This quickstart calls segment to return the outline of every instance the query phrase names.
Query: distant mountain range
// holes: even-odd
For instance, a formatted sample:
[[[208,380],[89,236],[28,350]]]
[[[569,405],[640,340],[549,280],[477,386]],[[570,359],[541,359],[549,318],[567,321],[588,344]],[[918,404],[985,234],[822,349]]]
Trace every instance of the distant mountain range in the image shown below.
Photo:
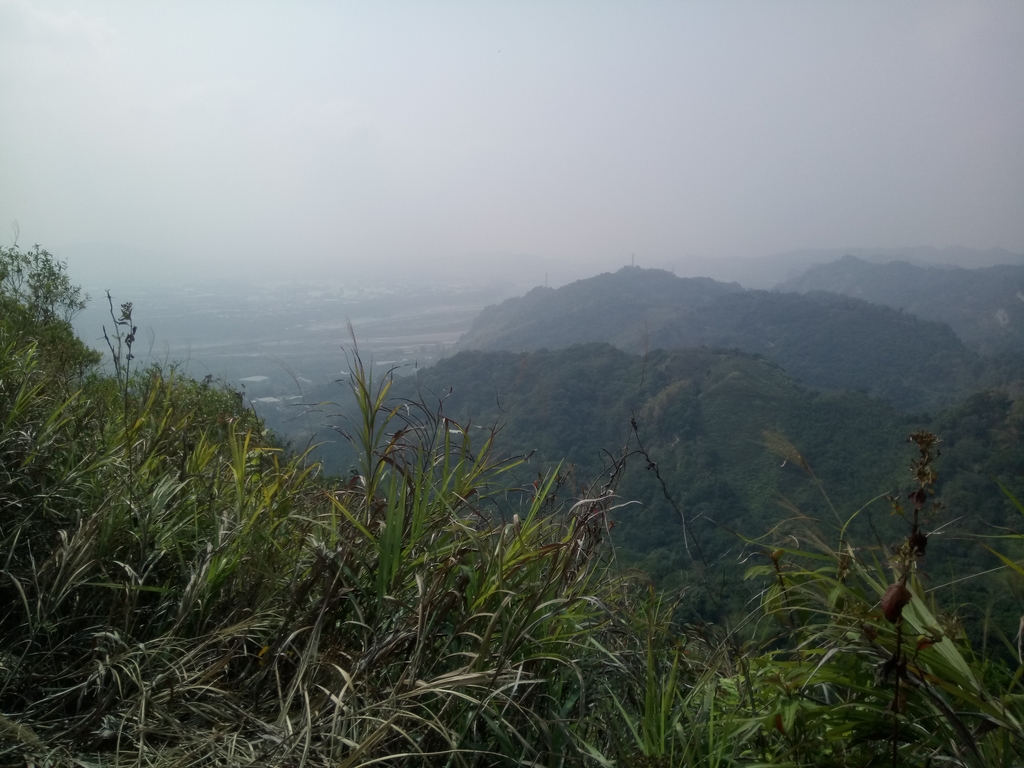
[[[847,255],[852,255],[872,263],[884,263],[902,261],[921,266],[955,266],[972,269],[1007,264],[1024,264],[1024,253],[1015,253],[1002,248],[975,249],[956,246],[943,248],[925,247],[882,248],[875,247],[827,248],[810,248],[787,251],[766,256],[709,258],[692,256],[675,259],[673,271],[681,276],[706,276],[728,282],[737,281],[747,288],[771,289],[778,284],[795,278],[814,265],[833,262]]]
[[[601,340],[635,354],[654,348],[673,349],[702,346],[740,350],[771,358],[808,386],[829,389],[856,389],[887,399],[904,410],[923,410],[949,403],[988,380],[993,366],[967,347],[947,325],[855,298],[822,292],[810,294],[746,291],[735,283],[723,283],[704,278],[679,278],[666,271],[629,267],[555,289],[539,289],[484,310],[458,344],[457,349],[528,351]]]
[[[970,269],[1009,264],[1024,264],[1024,253],[1013,252],[1003,248],[980,249],[955,246],[939,248],[927,246],[914,246],[895,248],[872,247],[816,249],[799,249],[768,257],[776,260],[795,259],[800,258],[818,263],[834,261],[849,254],[873,263],[887,263],[893,261],[904,261],[922,266],[957,267]]]
[[[834,262],[813,266],[797,277],[779,284],[776,290],[801,292],[828,291],[899,309],[925,319],[947,323],[964,341],[985,353],[1008,352],[1024,353],[1024,264],[1000,265],[974,269],[923,267],[906,262],[874,263],[849,255]]]
[[[724,283],[705,278],[680,278],[666,271],[633,267],[625,267],[614,273],[605,273],[556,288],[535,288],[522,297],[513,298],[484,309],[458,343],[457,349],[480,349],[522,351],[543,348],[559,348],[578,343],[606,342],[634,352],[643,342],[644,334],[656,329],[676,315],[681,308],[694,308],[706,305],[727,294],[743,292],[743,288],[737,283]]]

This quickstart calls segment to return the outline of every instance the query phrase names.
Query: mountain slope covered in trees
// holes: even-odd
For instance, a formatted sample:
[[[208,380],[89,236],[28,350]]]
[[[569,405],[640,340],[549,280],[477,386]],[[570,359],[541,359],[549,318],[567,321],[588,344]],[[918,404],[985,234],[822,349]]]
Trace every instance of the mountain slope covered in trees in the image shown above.
[[[987,354],[1002,352],[1024,353],[1024,265],[1003,265],[972,269],[953,267],[922,267],[907,262],[873,263],[848,255],[836,261],[811,267],[806,272],[777,286],[776,290],[802,292],[829,291],[896,308],[926,319],[947,323],[963,340]]]
[[[521,471],[524,484],[561,462],[573,468],[569,484],[576,487],[597,477],[639,439],[648,455],[632,454],[620,483],[620,497],[629,504],[615,511],[613,539],[623,561],[639,565],[664,585],[695,584],[706,578],[704,559],[719,580],[726,573],[734,580],[748,540],[760,540],[796,514],[818,520],[823,527],[834,531],[865,505],[850,525],[850,531],[871,539],[899,526],[884,495],[904,496],[908,492],[903,443],[912,430],[935,429],[943,439],[938,490],[949,501],[953,522],[932,543],[933,565],[943,572],[975,573],[997,565],[981,537],[1014,525],[1016,513],[996,482],[1024,496],[1024,441],[1024,399],[1010,390],[985,391],[929,416],[907,416],[882,400],[849,391],[818,392],[804,387],[772,361],[740,352],[694,348],[632,355],[604,343],[526,353],[466,351],[409,377],[396,377],[389,393],[390,403],[443,402],[446,413],[478,435],[499,424],[493,446],[500,455],[531,455]],[[997,598],[1010,587],[1003,576],[966,583],[961,589],[981,609],[967,608],[968,619],[976,630],[986,609],[994,604],[1002,621],[1024,606],[1020,594],[1011,602]],[[355,451],[336,434],[318,450],[329,471],[345,474],[355,463]],[[333,398],[342,413],[352,414],[352,404],[337,386]],[[735,600],[743,602],[744,590],[728,577],[725,584]],[[700,596],[699,610],[713,614],[721,609]],[[352,425],[339,417],[333,423],[349,431]],[[813,478],[801,468],[801,460],[813,471]],[[660,479],[647,466],[656,462]],[[799,461],[781,448],[800,453]]]
[[[739,349],[767,356],[807,385],[815,388],[860,390],[885,399],[906,410],[925,410],[949,403],[977,387],[987,376],[986,364],[967,348],[946,325],[919,319],[914,315],[831,293],[817,292],[805,295],[758,291],[748,291],[724,297],[703,307],[681,312],[650,336],[654,347],[679,348],[704,345]]]
[[[525,351],[542,348],[561,348],[575,343],[606,342],[635,352],[643,342],[645,334],[660,326],[681,309],[702,306],[726,294],[743,291],[737,283],[724,283],[705,278],[678,278],[668,271],[633,268],[624,268],[616,273],[605,273],[555,289],[538,287],[523,296],[485,308],[458,344],[458,349],[472,349]]]
[[[576,342],[603,341],[635,354],[646,349],[703,346],[734,348],[773,359],[810,387],[835,389],[859,389],[890,400],[905,410],[922,410],[949,403],[998,375],[959,340],[949,327],[889,308],[833,294],[804,295],[741,290],[737,285],[677,278],[667,272],[626,267],[616,273],[583,280],[557,289],[540,289],[483,311],[457,346],[462,349],[525,351],[560,348]]]

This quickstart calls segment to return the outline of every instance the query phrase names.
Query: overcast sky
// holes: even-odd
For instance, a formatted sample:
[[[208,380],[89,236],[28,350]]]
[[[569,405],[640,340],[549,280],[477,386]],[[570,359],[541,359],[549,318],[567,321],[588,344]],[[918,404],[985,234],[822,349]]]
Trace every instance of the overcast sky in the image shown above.
[[[276,262],[299,276],[377,274],[431,264],[457,265],[474,254],[504,267],[543,264],[588,274],[629,262],[659,267],[689,254],[707,257],[768,254],[803,247],[950,245],[1024,250],[1024,2],[545,3],[55,3],[0,0],[0,239],[9,245],[12,221],[20,224],[21,244],[40,243],[70,260],[73,274],[124,268],[124,253],[140,253],[131,269],[157,275],[205,270],[261,272]]]

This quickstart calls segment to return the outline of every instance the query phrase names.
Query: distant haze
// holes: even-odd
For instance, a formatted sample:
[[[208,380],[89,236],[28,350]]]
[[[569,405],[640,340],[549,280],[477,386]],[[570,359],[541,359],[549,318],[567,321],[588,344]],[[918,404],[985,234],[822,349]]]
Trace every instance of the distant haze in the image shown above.
[[[9,245],[17,220],[23,245],[39,242],[70,262],[73,276],[90,283],[245,276],[378,280],[394,277],[512,276],[535,283],[580,277],[629,263],[664,268],[815,248],[1024,248],[1024,2],[677,3],[67,3],[0,0],[0,241]]]

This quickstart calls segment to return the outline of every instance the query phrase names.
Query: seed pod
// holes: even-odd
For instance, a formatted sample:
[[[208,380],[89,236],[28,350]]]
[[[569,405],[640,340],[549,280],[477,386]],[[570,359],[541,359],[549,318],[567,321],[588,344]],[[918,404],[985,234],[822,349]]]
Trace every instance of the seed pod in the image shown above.
[[[911,534],[908,540],[913,553],[924,557],[927,545],[927,535],[919,531],[916,531]]]
[[[897,581],[888,587],[881,601],[882,610],[886,618],[890,623],[895,624],[900,620],[904,606],[910,602],[912,595],[910,591],[902,581]]]
[[[908,498],[913,502],[916,509],[921,510],[926,502],[927,500],[927,493],[924,488],[920,488],[908,494]]]

